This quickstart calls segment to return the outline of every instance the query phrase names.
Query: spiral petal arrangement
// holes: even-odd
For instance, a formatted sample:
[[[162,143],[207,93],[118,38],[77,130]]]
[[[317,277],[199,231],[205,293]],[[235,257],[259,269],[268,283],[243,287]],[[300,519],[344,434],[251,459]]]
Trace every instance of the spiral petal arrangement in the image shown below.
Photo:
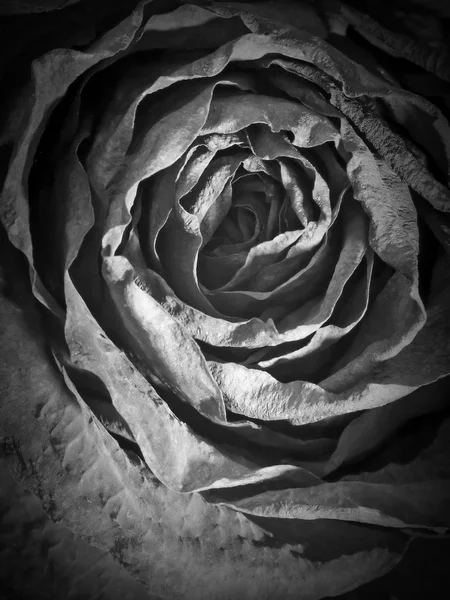
[[[324,2],[175,2],[164,5],[148,0],[99,38],[80,49],[57,48],[32,61],[29,80],[14,103],[0,141],[9,158],[1,192],[5,280],[17,280],[4,303],[5,372],[9,378],[4,440],[18,421],[30,432],[31,407],[40,426],[21,450],[35,470],[20,477],[32,481],[38,471],[45,482],[44,506],[79,535],[111,552],[117,538],[123,546],[119,559],[149,590],[163,598],[320,598],[345,592],[388,571],[401,559],[413,534],[441,534],[449,527],[450,488],[448,395],[450,390],[450,153],[449,100],[450,62],[436,50],[419,48],[348,5]],[[431,82],[429,95],[417,88],[417,78],[400,75],[383,56],[405,61]],[[10,374],[23,361],[27,372],[16,377]]]

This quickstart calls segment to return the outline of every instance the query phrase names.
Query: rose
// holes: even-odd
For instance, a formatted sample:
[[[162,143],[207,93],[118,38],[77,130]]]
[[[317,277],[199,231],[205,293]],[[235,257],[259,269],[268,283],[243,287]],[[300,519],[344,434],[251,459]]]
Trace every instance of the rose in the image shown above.
[[[2,214],[9,241],[28,258],[33,295],[45,308],[43,329],[65,384],[57,377],[41,336],[9,305],[6,338],[19,356],[7,353],[12,364],[28,363],[25,379],[9,381],[14,412],[6,420],[7,447],[24,461],[19,473],[36,489],[53,518],[60,519],[82,536],[114,553],[115,541],[127,545],[118,559],[158,594],[215,597],[235,594],[316,598],[350,589],[392,568],[404,551],[410,529],[440,531],[447,526],[448,475],[444,461],[446,419],[439,412],[433,444],[403,465],[395,465],[395,441],[383,453],[381,446],[408,421],[446,407],[444,379],[449,370],[446,242],[448,125],[437,106],[409,91],[412,83],[357,46],[346,27],[396,56],[405,46],[346,6],[325,11],[325,19],[309,4],[182,6],[159,14],[149,2],[84,51],[55,50],[34,62],[31,83],[24,90],[2,141],[12,150],[2,194]],[[16,450],[31,425],[20,398],[38,383],[35,412],[42,430]],[[36,322],[39,318],[23,279],[12,295]],[[150,529],[155,543],[130,541]],[[259,583],[249,577],[254,565],[265,567]],[[446,110],[441,89],[432,78],[436,100]],[[442,62],[435,63],[439,81],[447,76]],[[24,270],[12,252],[13,274]],[[404,432],[401,446],[409,448],[411,438]],[[19,421],[22,433],[10,434]],[[379,462],[362,462],[370,454]]]

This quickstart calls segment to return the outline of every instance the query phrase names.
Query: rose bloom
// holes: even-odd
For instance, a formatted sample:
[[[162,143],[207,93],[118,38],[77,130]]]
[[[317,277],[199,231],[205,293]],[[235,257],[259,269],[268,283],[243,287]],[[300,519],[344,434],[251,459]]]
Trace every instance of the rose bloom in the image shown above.
[[[148,0],[124,16],[97,17],[96,26],[84,27],[82,12],[71,29],[51,29],[42,43],[10,56],[5,81],[20,73],[18,84],[4,90],[1,137],[2,397],[1,401],[3,556],[13,587],[37,595],[36,586],[47,585],[48,597],[203,599],[317,599],[341,594],[383,575],[397,565],[415,538],[442,536],[449,527],[450,220],[449,157],[450,69],[439,19],[429,16],[427,29],[397,10],[391,21],[381,9],[364,15],[354,2],[163,2]],[[25,543],[30,561],[46,560],[51,570],[27,579],[15,546]],[[53,572],[63,573],[50,589]]]

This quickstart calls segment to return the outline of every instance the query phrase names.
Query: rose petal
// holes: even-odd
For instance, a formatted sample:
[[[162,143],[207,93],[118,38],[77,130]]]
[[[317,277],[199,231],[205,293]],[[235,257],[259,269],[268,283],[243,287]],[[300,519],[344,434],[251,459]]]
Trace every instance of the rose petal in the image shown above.
[[[413,418],[442,410],[448,406],[449,377],[420,388],[405,397],[387,405],[367,411],[353,420],[344,430],[339,439],[338,445],[329,460],[326,469],[328,475],[343,465],[359,461],[381,446],[384,442],[395,434],[402,426]]]
[[[145,464],[136,457],[130,458],[105,431],[86,406],[67,376],[61,377],[45,347],[43,333],[39,329],[39,315],[32,306],[28,292],[20,295],[20,308],[2,299],[2,340],[1,353],[2,381],[8,381],[0,426],[5,447],[13,439],[16,451],[3,454],[4,467],[38,496],[44,509],[81,538],[115,556],[120,543],[122,561],[154,595],[172,596],[181,592],[192,597],[201,586],[209,598],[218,598],[217,589],[227,588],[235,596],[249,593],[249,572],[261,568],[260,574],[250,591],[263,598],[281,594],[284,598],[295,598],[299,585],[310,600],[317,600],[332,591],[350,589],[390,570],[398,561],[407,547],[407,539],[399,534],[367,531],[364,544],[341,545],[349,537],[340,530],[327,537],[323,547],[334,548],[326,563],[320,557],[323,549],[313,543],[325,539],[322,529],[298,531],[299,542],[286,542],[282,548],[271,546],[264,529],[234,511],[209,505],[198,496],[175,493],[160,484]],[[29,518],[30,498],[29,492],[13,497],[8,478],[2,476],[2,503],[7,507],[6,522],[15,527],[24,523],[17,511],[25,500]],[[27,363],[27,368],[20,376],[16,365]],[[141,593],[125,580],[126,590]],[[212,524],[216,535],[210,535]]]
[[[238,96],[226,96],[213,100],[208,118],[203,129],[204,134],[212,133],[231,134],[257,123],[262,123],[268,125],[274,133],[283,130],[291,131],[294,135],[293,145],[307,148],[316,146],[337,139],[337,132],[332,122],[326,117],[319,114],[303,105],[282,98],[278,98],[257,94],[242,94]]]
[[[126,49],[132,42],[142,21],[142,7],[138,7],[135,11],[101,39],[96,42],[84,52],[69,50],[55,50],[35,60],[32,65],[33,77],[33,91],[31,96],[27,88],[27,100],[22,99],[23,106],[20,132],[16,132],[15,146],[2,191],[1,213],[2,221],[13,244],[26,255],[31,267],[33,291],[43,304],[60,317],[61,309],[45,288],[33,265],[32,244],[29,226],[28,192],[26,182],[26,178],[30,168],[40,131],[46,122],[53,107],[64,95],[71,84],[87,70],[98,63]],[[31,105],[28,98],[32,98]]]
[[[172,212],[159,236],[159,250],[162,264],[167,280],[178,296],[193,306],[213,316],[222,316],[206,300],[199,287],[197,276],[197,266],[198,254],[205,239],[202,234],[202,222],[207,212],[220,194],[224,191],[225,186],[245,159],[247,155],[241,152],[233,157],[222,157],[215,160],[205,174],[203,188],[193,190],[195,201],[194,209],[188,212],[180,202],[175,203]],[[231,199],[226,203],[221,201],[221,207],[225,214],[228,209]]]
[[[369,291],[371,280],[373,264],[373,253],[368,251],[365,256],[367,265],[360,264],[345,286],[341,297],[336,305],[329,321],[317,330],[308,342],[299,348],[290,351],[274,349],[270,356],[257,363],[259,367],[265,370],[269,369],[270,373],[278,379],[285,380],[294,373],[302,372],[302,377],[309,378],[314,378],[317,371],[320,371],[324,364],[329,363],[337,350],[334,345],[354,328],[364,318],[369,302]],[[364,276],[362,282],[359,272],[364,268]]]
[[[340,10],[344,16],[355,29],[366,39],[377,47],[382,49],[392,56],[404,58],[413,63],[427,70],[430,70],[441,78],[450,82],[450,65],[446,54],[427,46],[420,47],[416,44],[408,37],[397,31],[394,34],[375,21],[369,16],[363,14],[354,8],[347,5],[341,5]]]

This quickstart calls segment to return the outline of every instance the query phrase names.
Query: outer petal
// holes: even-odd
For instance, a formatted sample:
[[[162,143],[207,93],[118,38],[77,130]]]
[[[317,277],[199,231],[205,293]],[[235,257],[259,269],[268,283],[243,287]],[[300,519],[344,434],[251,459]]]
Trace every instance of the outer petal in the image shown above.
[[[350,589],[386,572],[397,563],[405,547],[405,537],[395,533],[367,530],[363,544],[352,543],[339,546],[347,537],[342,530],[333,531],[324,547],[333,544],[335,548],[326,561],[321,560],[317,540],[325,537],[307,528],[299,536],[303,543],[286,543],[281,547],[272,547],[270,538],[262,528],[233,511],[208,505],[197,495],[179,495],[160,485],[145,465],[133,454],[128,457],[98,423],[67,378],[59,373],[44,341],[39,317],[27,287],[19,284],[16,269],[12,296],[16,304],[1,298],[2,318],[2,379],[7,385],[3,398],[1,428],[4,454],[2,461],[15,477],[34,491],[52,519],[62,522],[76,534],[115,557],[155,596],[167,597],[224,599],[230,595],[270,599],[274,597],[315,599]],[[142,595],[137,587],[128,587],[135,599]],[[18,375],[17,365],[26,363],[28,368]],[[11,521],[15,523],[22,517],[17,511]],[[2,486],[2,493],[15,489]]]

